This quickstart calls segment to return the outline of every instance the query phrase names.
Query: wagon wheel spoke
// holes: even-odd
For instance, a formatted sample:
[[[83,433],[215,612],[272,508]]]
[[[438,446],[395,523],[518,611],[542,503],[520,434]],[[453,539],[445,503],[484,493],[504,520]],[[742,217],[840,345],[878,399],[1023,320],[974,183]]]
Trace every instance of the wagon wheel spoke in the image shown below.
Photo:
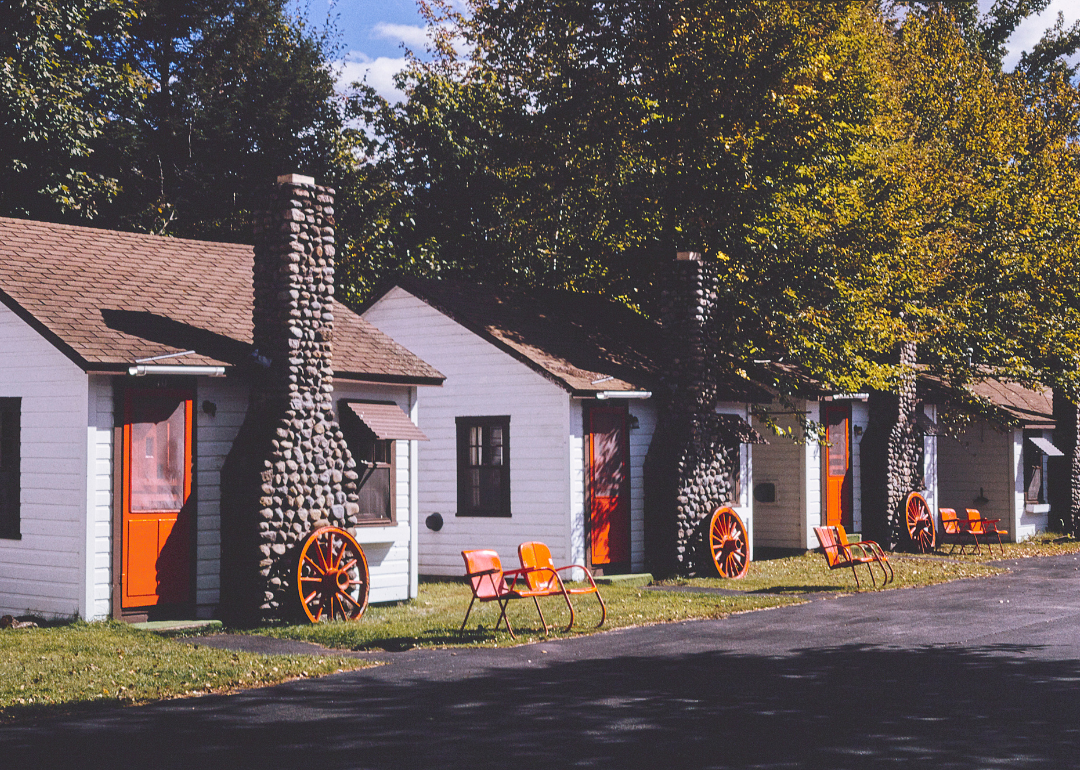
[[[923,497],[918,492],[911,492],[906,501],[906,522],[909,538],[914,546],[924,553],[933,549],[936,542],[936,534],[934,521],[929,506]]]
[[[727,578],[740,578],[744,576],[748,566],[749,556],[745,528],[740,518],[730,507],[721,507],[714,512],[709,528],[710,536],[710,549],[718,574]]]
[[[366,609],[369,591],[369,573],[366,559],[361,547],[347,531],[336,527],[324,527],[311,534],[304,543],[297,566],[298,597],[304,612],[311,622],[320,622],[324,617],[329,620],[340,618],[350,620],[359,618]]]
[[[338,591],[338,601],[342,608],[344,613],[344,606],[341,601],[342,597],[346,599],[351,603],[358,609],[362,608],[359,602],[346,592],[342,591]]]

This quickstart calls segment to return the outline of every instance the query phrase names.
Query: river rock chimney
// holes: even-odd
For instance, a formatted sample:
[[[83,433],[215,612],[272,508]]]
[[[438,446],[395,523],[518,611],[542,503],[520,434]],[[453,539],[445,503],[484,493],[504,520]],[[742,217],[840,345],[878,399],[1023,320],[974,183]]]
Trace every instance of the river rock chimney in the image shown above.
[[[234,516],[232,542],[225,543],[223,520],[223,548],[241,549],[233,558],[233,614],[249,619],[290,617],[300,608],[295,580],[299,546],[319,526],[352,527],[358,510],[356,466],[333,413],[334,257],[334,189],[316,186],[313,178],[295,174],[279,177],[255,223],[253,330],[256,375],[252,377],[248,413],[230,458],[232,471],[238,482],[229,489],[236,510],[226,510],[223,492],[223,516]],[[230,590],[223,578],[223,595]]]

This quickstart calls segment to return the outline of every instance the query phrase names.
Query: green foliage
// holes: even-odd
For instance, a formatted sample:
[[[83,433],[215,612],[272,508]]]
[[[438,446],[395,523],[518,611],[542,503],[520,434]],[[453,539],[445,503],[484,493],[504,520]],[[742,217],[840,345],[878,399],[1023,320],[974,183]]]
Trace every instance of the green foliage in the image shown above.
[[[66,0],[62,2],[0,0],[0,123],[4,128],[4,139],[0,144],[0,214],[23,217],[77,219],[91,219],[117,191],[116,176],[97,172],[91,158],[100,147],[103,132],[122,106],[140,102],[146,84],[139,72],[122,60],[136,14],[130,0]]]
[[[784,354],[840,390],[891,389],[907,374],[894,362],[898,345],[915,343],[934,370],[953,382],[964,383],[992,366],[1016,378],[1072,384],[1077,367],[1080,278],[1070,256],[1078,243],[1076,137],[1078,98],[1061,55],[1076,49],[1074,30],[1051,29],[1015,74],[1002,72],[1003,43],[1023,19],[1045,7],[1045,0],[999,2],[983,17],[974,3],[909,2],[899,18],[868,2],[623,2],[472,1],[465,17],[437,7],[431,21],[449,21],[469,53],[458,57],[444,34],[431,64],[415,61],[400,81],[409,99],[391,106],[369,93],[352,105],[368,126],[362,222],[351,222],[347,269],[358,294],[387,272],[462,275],[480,281],[563,287],[606,293],[650,313],[657,304],[657,277],[678,249],[700,250],[720,271],[725,323],[717,330],[722,348],[744,359]]]
[[[297,172],[315,175],[321,182],[333,184],[354,163],[344,143],[342,117],[328,61],[332,54],[328,31],[313,31],[287,13],[284,0],[140,0],[141,13],[133,31],[133,58],[155,87],[146,102],[131,112],[111,137],[115,153],[110,160],[124,188],[118,205],[110,214],[111,224],[127,228],[224,240],[249,239],[249,213],[257,204],[256,197],[280,173]]]
[[[777,188],[791,183],[806,159],[838,150],[851,126],[866,121],[873,105],[849,73],[868,73],[860,28],[870,21],[861,3],[736,2],[584,3],[577,1],[493,3],[472,2],[468,17],[451,17],[472,54],[464,60],[446,51],[432,65],[415,62],[402,81],[410,99],[398,106],[364,103],[361,110],[376,138],[367,172],[384,207],[379,226],[356,251],[357,262],[375,261],[375,270],[456,272],[481,280],[569,287],[621,296],[634,304],[651,304],[654,275],[680,246],[704,250],[713,258],[746,256],[748,231]],[[859,43],[849,46],[840,38],[850,32]]]

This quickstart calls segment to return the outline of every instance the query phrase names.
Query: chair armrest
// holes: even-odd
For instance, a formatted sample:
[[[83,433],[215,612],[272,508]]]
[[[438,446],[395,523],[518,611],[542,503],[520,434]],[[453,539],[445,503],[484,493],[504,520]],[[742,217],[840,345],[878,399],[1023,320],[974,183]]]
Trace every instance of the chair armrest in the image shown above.
[[[584,565],[576,564],[573,564],[555,568],[559,572],[576,568],[581,569],[584,573],[588,582],[595,586],[592,574]]]
[[[466,578],[479,577],[489,575],[497,574],[501,571],[497,569],[489,569],[487,570],[480,571],[478,572],[466,573]]]

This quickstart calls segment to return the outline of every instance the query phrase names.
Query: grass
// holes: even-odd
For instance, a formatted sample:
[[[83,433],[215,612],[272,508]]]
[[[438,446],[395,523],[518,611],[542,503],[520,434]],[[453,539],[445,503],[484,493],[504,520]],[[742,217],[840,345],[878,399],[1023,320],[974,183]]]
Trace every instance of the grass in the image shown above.
[[[106,705],[124,705],[267,685],[295,678],[312,677],[367,665],[361,660],[337,657],[258,655],[183,644],[118,622],[76,623],[61,627],[0,631],[0,721]],[[401,650],[414,647],[505,646],[546,639],[532,602],[513,601],[508,614],[519,638],[492,629],[499,613],[494,603],[474,606],[464,638],[457,633],[471,594],[459,581],[424,581],[417,599],[397,604],[370,607],[360,622],[269,626],[247,632],[319,643],[331,648],[358,650]],[[849,570],[828,571],[820,554],[812,554],[753,562],[743,581],[703,578],[664,581],[659,590],[611,585],[600,588],[609,608],[605,629],[707,618],[801,602],[811,592],[851,593],[856,589]],[[912,587],[995,574],[1003,570],[987,561],[1079,552],[1080,542],[1047,534],[1020,544],[1006,544],[1004,557],[984,551],[979,556],[891,555],[897,579],[889,587]],[[577,596],[578,624],[570,633],[555,629],[550,636],[566,638],[593,633],[599,610],[593,596]],[[556,598],[543,602],[549,624],[567,623],[567,613]],[[726,594],[678,590],[685,587],[726,590]]]
[[[570,633],[558,629],[545,636],[531,601],[512,601],[508,615],[518,637],[514,641],[505,630],[492,630],[499,613],[495,603],[474,606],[465,636],[457,634],[471,595],[465,584],[455,581],[421,582],[419,598],[392,606],[371,606],[360,623],[329,623],[263,627],[253,633],[317,643],[328,647],[355,650],[399,650],[415,647],[506,646],[556,637],[570,637],[591,633],[598,616],[591,596],[575,597],[580,619]],[[658,583],[660,588],[722,589],[738,595],[655,590],[611,585],[600,588],[608,605],[608,620],[603,629],[695,619],[716,618],[735,613],[800,602],[810,593],[831,592],[838,595],[856,590],[850,569],[829,571],[821,554],[809,553],[797,556],[751,562],[747,577],[737,581],[718,578],[674,579]],[[986,563],[992,559],[985,548],[980,556],[907,555],[895,554],[889,557],[896,576],[889,589],[923,586],[960,579],[984,577],[1003,572],[1002,568]],[[1079,551],[1079,542],[1048,535],[1020,544],[1005,544],[1005,558],[1019,558]],[[566,613],[558,607],[561,599],[546,599],[543,604],[549,624],[566,623]],[[865,590],[875,590],[862,566],[858,568]],[[876,590],[883,590],[879,580]]]
[[[262,686],[291,679],[318,676],[367,665],[364,661],[339,657],[257,655],[182,644],[118,622],[75,623],[59,627],[0,631],[0,720],[31,717],[92,706],[140,704],[165,699]]]
[[[555,630],[546,638],[532,600],[512,601],[507,614],[517,635],[516,641],[503,629],[497,632],[492,631],[500,613],[495,602],[474,605],[465,634],[460,638],[458,632],[471,597],[470,589],[463,583],[455,581],[426,581],[421,583],[418,599],[389,606],[371,606],[359,623],[337,622],[259,628],[255,633],[318,643],[330,647],[355,650],[398,650],[417,647],[486,646],[507,646],[554,637],[571,637],[592,633],[599,618],[598,604],[592,595],[573,597],[579,620],[571,632]],[[735,597],[714,595],[677,593],[613,585],[600,587],[609,611],[603,629],[704,618],[716,618],[739,612],[794,603],[800,599],[782,596],[748,595]],[[549,624],[566,626],[568,614],[560,597],[543,599],[541,604]]]

